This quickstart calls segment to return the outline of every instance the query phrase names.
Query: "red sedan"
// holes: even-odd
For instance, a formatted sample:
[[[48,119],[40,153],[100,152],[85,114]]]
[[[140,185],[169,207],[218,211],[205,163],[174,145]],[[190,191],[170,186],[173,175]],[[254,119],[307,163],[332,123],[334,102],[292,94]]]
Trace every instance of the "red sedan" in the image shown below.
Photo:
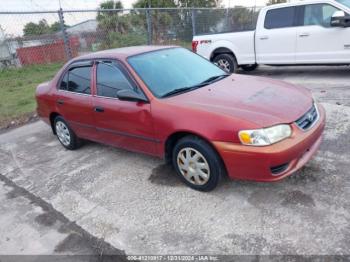
[[[36,92],[39,116],[51,126],[54,133],[65,148],[73,150],[79,147],[83,138],[163,158],[173,164],[177,172],[186,184],[197,190],[208,191],[216,187],[221,177],[227,174],[231,178],[259,181],[277,181],[295,172],[309,160],[319,147],[325,124],[325,112],[322,106],[315,103],[309,91],[304,88],[271,79],[236,75],[229,75],[203,58],[183,48],[171,47],[144,46],[108,50],[79,57],[67,63],[50,82],[39,85]]]

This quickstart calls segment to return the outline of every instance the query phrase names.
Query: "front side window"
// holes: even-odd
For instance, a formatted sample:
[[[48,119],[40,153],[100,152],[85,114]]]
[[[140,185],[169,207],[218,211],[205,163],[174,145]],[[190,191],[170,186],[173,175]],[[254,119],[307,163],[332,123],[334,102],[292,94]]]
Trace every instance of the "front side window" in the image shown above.
[[[86,66],[72,67],[65,73],[65,74],[62,78],[60,83],[59,85],[59,89],[62,90],[78,93],[85,94],[90,94],[91,92],[91,65]]]
[[[307,26],[313,25],[317,25],[325,27],[331,27],[331,19],[333,15],[336,11],[339,11],[339,9],[331,5],[327,4],[313,4],[311,5],[307,5],[305,6],[304,17],[304,25]]]
[[[107,61],[97,63],[97,75],[96,79],[97,95],[106,97],[117,98],[117,91],[124,89],[133,89],[133,87],[120,68],[116,63]]]
[[[295,7],[288,7],[284,8],[281,8],[269,10],[266,15],[265,20],[265,28],[268,29],[275,29],[282,28],[291,27],[295,26]]]
[[[187,92],[219,80],[228,75],[221,69],[207,60],[183,48],[169,48],[167,49],[159,50],[138,55],[128,58],[129,63],[155,96],[161,98],[176,94],[183,92],[181,91]]]

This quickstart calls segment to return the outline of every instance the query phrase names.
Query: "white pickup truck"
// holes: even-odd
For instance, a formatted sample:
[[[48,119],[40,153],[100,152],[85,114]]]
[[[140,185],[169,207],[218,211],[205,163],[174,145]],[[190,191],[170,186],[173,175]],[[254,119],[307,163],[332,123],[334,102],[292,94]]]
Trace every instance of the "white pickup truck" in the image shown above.
[[[259,64],[272,65],[326,65],[330,64],[345,65],[350,65],[350,0],[307,0],[298,2],[267,6],[260,11],[255,31],[237,32],[217,34],[200,35],[194,36],[192,43],[193,51],[215,63],[228,72],[236,72],[238,68],[248,71],[254,70]]]

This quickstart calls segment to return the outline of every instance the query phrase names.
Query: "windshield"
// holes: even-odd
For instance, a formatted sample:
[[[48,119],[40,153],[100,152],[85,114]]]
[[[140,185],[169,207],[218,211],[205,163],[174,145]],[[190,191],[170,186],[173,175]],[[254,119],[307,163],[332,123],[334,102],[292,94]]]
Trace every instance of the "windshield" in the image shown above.
[[[350,0],[336,0],[336,2],[337,2],[344,5],[345,6],[349,8],[350,8]]]
[[[165,97],[170,94],[174,95],[183,92],[192,90],[222,79],[219,77],[227,75],[223,70],[201,57],[184,48],[170,48],[138,55],[130,57],[128,60],[129,63],[156,97]]]

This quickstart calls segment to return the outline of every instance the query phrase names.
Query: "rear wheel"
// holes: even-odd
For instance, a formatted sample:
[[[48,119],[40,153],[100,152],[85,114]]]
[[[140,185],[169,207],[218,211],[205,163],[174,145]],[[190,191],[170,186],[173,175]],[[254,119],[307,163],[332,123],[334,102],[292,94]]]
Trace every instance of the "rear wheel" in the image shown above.
[[[54,121],[54,124],[55,132],[59,141],[66,149],[73,150],[77,149],[81,145],[81,141],[76,135],[73,131],[68,125],[64,118],[60,116],[57,116]]]
[[[205,141],[195,136],[186,136],[178,141],[173,150],[173,164],[177,172],[186,185],[196,190],[203,191],[212,191],[218,184],[225,171],[223,164],[219,156],[213,148]]]
[[[248,65],[242,65],[241,67],[244,71],[249,72],[253,71],[259,66],[256,64],[252,64]]]
[[[237,72],[238,68],[238,65],[236,59],[233,55],[229,54],[218,54],[220,55],[215,56],[213,60],[214,64],[215,64],[228,73],[233,73]]]

